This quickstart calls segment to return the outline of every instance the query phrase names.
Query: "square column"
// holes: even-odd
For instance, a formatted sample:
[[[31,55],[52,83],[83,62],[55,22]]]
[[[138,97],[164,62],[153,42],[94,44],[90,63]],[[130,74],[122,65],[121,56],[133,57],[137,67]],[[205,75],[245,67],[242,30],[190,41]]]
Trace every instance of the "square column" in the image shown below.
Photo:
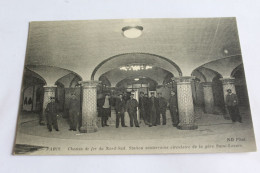
[[[183,77],[173,78],[176,80],[177,84],[177,99],[178,103],[179,123],[177,127],[177,128],[183,130],[193,130],[198,128],[198,127],[195,123],[195,116],[194,109],[192,92],[191,83],[194,78],[195,77],[190,76],[187,76]]]
[[[80,129],[80,132],[83,133],[92,133],[97,131],[98,130],[97,121],[97,86],[99,83],[99,81],[82,81],[81,84],[83,88],[82,112],[82,125]]]
[[[224,77],[219,79],[222,81],[223,91],[225,106],[225,113],[224,118],[228,120],[230,120],[230,116],[228,111],[227,108],[226,101],[226,97],[228,93],[227,92],[228,89],[231,89],[232,93],[236,94],[235,85],[235,78],[229,77]]]
[[[51,98],[50,100],[51,97],[55,97],[55,94],[57,86],[53,85],[55,86],[43,86],[44,90],[43,106],[42,110],[42,114],[40,116],[39,121],[40,125],[45,125],[46,119],[45,108],[46,110],[47,104],[51,102]]]
[[[209,113],[210,114],[214,113],[214,100],[212,86],[212,82],[204,82],[202,83],[203,87],[204,99],[205,113]]]

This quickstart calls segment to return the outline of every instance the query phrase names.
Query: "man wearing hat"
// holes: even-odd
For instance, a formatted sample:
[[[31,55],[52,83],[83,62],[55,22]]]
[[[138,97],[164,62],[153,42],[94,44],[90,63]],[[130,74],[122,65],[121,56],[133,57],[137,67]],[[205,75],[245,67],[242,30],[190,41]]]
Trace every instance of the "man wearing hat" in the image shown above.
[[[173,91],[171,91],[171,95],[169,99],[169,108],[171,116],[172,121],[172,125],[175,127],[178,127],[176,126],[180,123],[179,122],[178,107],[176,93]]]
[[[125,108],[126,104],[124,98],[123,100],[123,96],[121,92],[119,95],[119,98],[116,99],[116,103],[115,107],[116,111],[116,128],[120,127],[119,126],[119,121],[121,118],[121,126],[124,127],[128,127],[125,124],[124,118]]]
[[[228,89],[227,92],[228,93],[226,97],[226,103],[228,111],[230,115],[230,117],[232,121],[232,122],[236,122],[237,121],[241,123],[242,123],[242,119],[239,112],[238,105],[238,99],[236,94],[231,92],[233,91],[230,89]]]
[[[70,130],[76,131],[77,129],[79,119],[80,109],[80,104],[76,97],[75,93],[73,93],[69,104],[69,115],[70,127],[69,131]]]
[[[159,107],[158,114],[156,122],[157,122],[157,125],[160,125],[160,117],[162,113],[162,125],[166,125],[166,114],[167,102],[165,98],[163,96],[162,98],[162,93],[158,93],[158,97]]]
[[[129,115],[130,119],[130,126],[133,127],[133,120],[135,124],[135,127],[139,127],[139,124],[137,120],[137,110],[138,104],[137,100],[133,98],[134,96],[134,94],[131,94],[130,98],[127,102],[126,105],[126,109]]]
[[[151,92],[151,97],[149,98],[150,114],[150,122],[149,127],[155,126],[157,125],[157,121],[156,123],[158,113],[159,105],[158,99],[155,97],[155,93],[153,92]]]
[[[57,118],[57,105],[55,101],[55,97],[50,97],[51,102],[48,103],[45,110],[47,123],[47,127],[51,133],[52,129],[52,125],[56,131],[59,131],[58,127]]]
[[[105,93],[105,97],[98,100],[99,114],[99,116],[101,116],[102,127],[109,126],[107,123],[108,118],[111,117],[111,102],[110,95],[109,93]]]
[[[141,91],[140,93],[139,102],[140,118],[145,122],[143,123],[148,124],[147,117],[147,113],[148,109],[147,111],[148,103],[148,98],[144,96],[144,92]]]

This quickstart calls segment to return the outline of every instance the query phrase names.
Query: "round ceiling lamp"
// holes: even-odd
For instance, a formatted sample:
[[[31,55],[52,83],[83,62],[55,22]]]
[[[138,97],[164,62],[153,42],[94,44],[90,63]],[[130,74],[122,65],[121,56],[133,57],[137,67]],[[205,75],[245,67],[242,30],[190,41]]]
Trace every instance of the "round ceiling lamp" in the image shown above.
[[[126,26],[122,28],[123,34],[125,37],[130,38],[137,38],[141,36],[142,35],[143,27],[141,26],[133,26],[135,27],[131,26]]]
[[[226,49],[224,49],[224,54],[228,54],[230,52]]]

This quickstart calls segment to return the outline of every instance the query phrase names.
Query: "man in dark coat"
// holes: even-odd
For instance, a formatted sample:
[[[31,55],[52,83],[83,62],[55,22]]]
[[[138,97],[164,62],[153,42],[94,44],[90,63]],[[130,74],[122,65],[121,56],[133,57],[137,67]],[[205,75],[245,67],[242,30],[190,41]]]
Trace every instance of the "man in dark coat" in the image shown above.
[[[154,92],[151,92],[151,97],[149,99],[149,104],[150,110],[149,108],[150,112],[149,110],[150,116],[150,122],[149,127],[156,126],[157,124],[157,117],[158,113],[159,105],[158,99],[155,97]]]
[[[143,100],[146,100],[144,105],[146,120],[146,124],[149,125],[150,119],[150,112],[149,108],[150,110],[149,99],[147,92],[145,95],[144,93],[144,97],[145,99]]]
[[[106,126],[110,126],[107,123],[108,118],[111,117],[111,107],[110,94],[105,94],[105,97],[101,99],[98,100],[99,114],[99,116],[101,116],[102,127]]]
[[[226,97],[226,102],[227,108],[231,118],[232,122],[236,122],[237,121],[241,123],[242,123],[242,119],[239,112],[238,105],[238,99],[236,94],[234,93],[232,93],[231,89],[228,89],[227,91],[228,93]]]
[[[76,97],[76,96],[73,92],[72,97],[69,104],[69,117],[70,123],[70,127],[69,131],[70,130],[76,131],[78,125],[80,110],[80,104]]]
[[[172,125],[175,127],[177,127],[177,126],[179,122],[178,107],[176,93],[173,91],[171,91],[171,95],[169,99],[169,107],[172,121]]]
[[[121,126],[124,127],[128,127],[125,125],[124,116],[126,104],[122,94],[119,94],[119,98],[116,99],[116,103],[115,107],[116,111],[116,128],[120,127],[119,126],[119,121],[121,118]]]
[[[139,102],[140,118],[143,120],[145,124],[148,124],[147,117],[147,112],[148,112],[147,108],[149,103],[147,102],[149,102],[147,97],[144,97],[144,92],[140,92]]]
[[[163,95],[160,93],[158,93],[159,110],[158,112],[157,121],[157,125],[160,125],[160,117],[162,114],[162,121],[163,119],[162,125],[166,125],[166,114],[167,102],[165,98],[161,96]]]
[[[56,131],[59,131],[58,127],[57,118],[57,105],[55,101],[55,97],[50,97],[51,102],[47,104],[47,105],[45,110],[47,123],[47,127],[51,133],[52,130],[52,125]]]
[[[126,105],[126,109],[129,115],[130,119],[130,126],[133,127],[133,120],[135,124],[135,127],[139,127],[139,124],[137,120],[137,110],[138,104],[137,100],[133,98],[134,96],[134,94],[131,94],[130,98],[127,102]]]

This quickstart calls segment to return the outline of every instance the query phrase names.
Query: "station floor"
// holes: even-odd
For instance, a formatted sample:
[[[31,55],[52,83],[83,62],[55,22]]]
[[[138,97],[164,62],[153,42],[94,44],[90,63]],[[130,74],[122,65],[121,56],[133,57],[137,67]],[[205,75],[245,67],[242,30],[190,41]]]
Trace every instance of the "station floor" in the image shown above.
[[[100,128],[94,133],[81,133],[78,131],[69,131],[68,120],[63,118],[62,116],[58,116],[58,120],[59,132],[55,131],[49,132],[46,126],[40,126],[38,123],[38,116],[36,113],[24,112],[20,113],[20,117],[18,121],[16,143],[17,145],[14,150],[16,154],[25,154],[28,146],[57,146],[57,144],[67,146],[71,143],[75,147],[75,143],[79,145],[89,143],[93,141],[126,141],[137,140],[141,141],[162,140],[170,140],[183,141],[183,143],[198,143],[198,142],[206,144],[209,139],[212,143],[220,141],[224,142],[230,137],[241,137],[241,139],[246,137],[246,141],[249,145],[249,148],[254,147],[254,139],[253,128],[250,113],[247,109],[240,109],[243,123],[233,123],[229,120],[224,119],[223,115],[205,114],[201,109],[197,108],[195,112],[196,118],[196,124],[198,125],[198,129],[194,130],[180,130],[172,126],[169,111],[167,111],[167,124],[150,127],[140,123],[140,128],[130,127],[126,116],[126,124],[128,127],[124,128],[123,127],[115,128],[115,116],[113,113],[109,121],[110,126]],[[30,152],[33,149],[29,147]],[[37,149],[34,148],[36,151],[37,154]]]

